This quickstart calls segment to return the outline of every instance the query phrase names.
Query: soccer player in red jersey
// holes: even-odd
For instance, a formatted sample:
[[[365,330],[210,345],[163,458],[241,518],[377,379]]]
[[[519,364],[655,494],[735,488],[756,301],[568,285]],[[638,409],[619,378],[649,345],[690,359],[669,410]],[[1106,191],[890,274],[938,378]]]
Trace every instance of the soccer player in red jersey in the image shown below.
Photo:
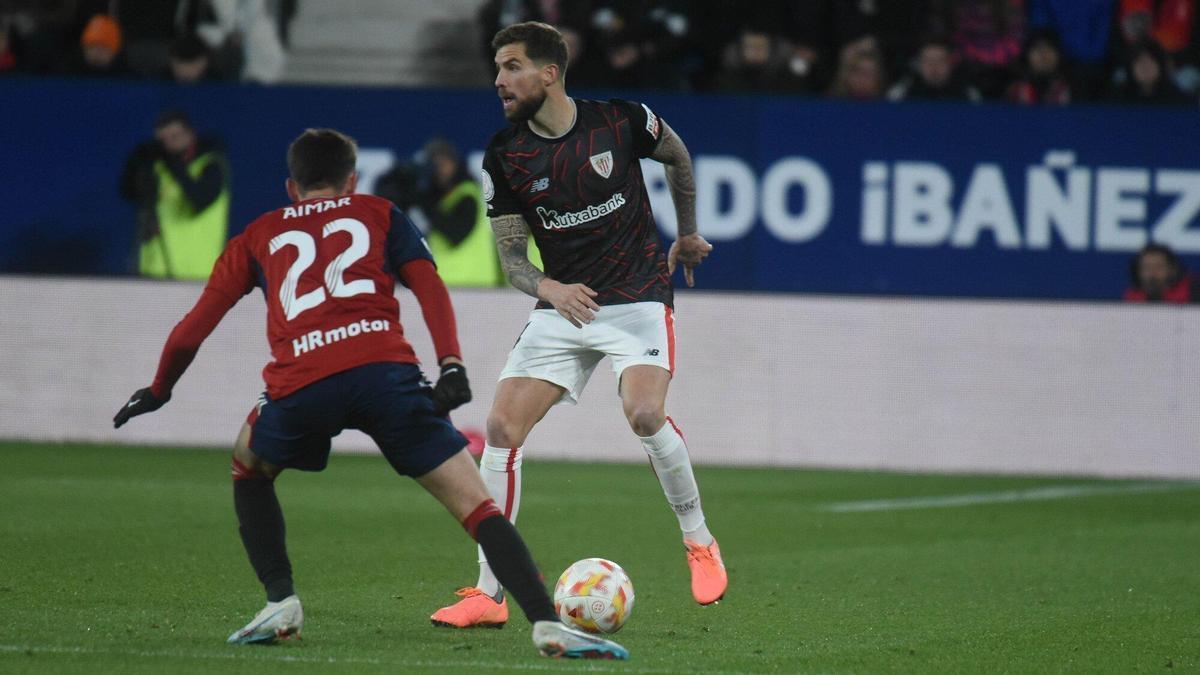
[[[494,38],[497,92],[510,125],[493,137],[485,154],[482,184],[502,263],[512,285],[539,300],[504,367],[487,424],[487,442],[479,468],[494,500],[514,522],[520,504],[522,447],[532,427],[557,403],[575,403],[599,361],[608,356],[617,375],[624,414],[646,453],[679,523],[690,571],[693,598],[702,605],[718,601],[726,591],[727,577],[717,543],[707,527],[683,433],[665,413],[665,401],[675,365],[672,272],[682,264],[687,285],[694,285],[693,270],[713,248],[697,232],[691,158],[679,136],[647,106],[619,99],[606,102],[569,98],[564,89],[568,52],[560,32],[545,24],[529,22],[503,28]],[[430,617],[436,625],[460,627],[503,624],[508,616],[501,583],[490,567],[491,559],[481,549],[479,582],[458,592],[462,599]],[[666,253],[661,248],[640,165],[642,157],[663,162],[678,220],[678,237]],[[531,264],[525,253],[531,231],[542,254],[544,273]]]
[[[137,391],[113,418],[115,427],[162,406],[204,340],[239,299],[259,286],[267,301],[267,335],[273,358],[263,371],[266,389],[243,426],[234,447],[232,465],[235,505],[241,537],[251,563],[267,593],[267,605],[250,623],[230,636],[229,643],[269,642],[299,634],[304,614],[294,588],[282,514],[273,479],[285,468],[320,472],[327,464],[331,438],[346,428],[360,429],[371,436],[396,472],[413,477],[450,511],[484,550],[533,625],[533,641],[544,655],[586,658],[629,658],[621,645],[561,625],[521,536],[495,505],[466,450],[466,440],[450,423],[447,412],[472,397],[458,346],[453,306],[418,230],[392,203],[372,195],[356,194],[356,143],[332,129],[309,129],[289,147],[287,191],[294,203],[261,216],[227,244],[198,302],[168,336],[152,386]],[[442,367],[437,386],[429,387],[399,323],[395,281],[409,287],[418,298]]]

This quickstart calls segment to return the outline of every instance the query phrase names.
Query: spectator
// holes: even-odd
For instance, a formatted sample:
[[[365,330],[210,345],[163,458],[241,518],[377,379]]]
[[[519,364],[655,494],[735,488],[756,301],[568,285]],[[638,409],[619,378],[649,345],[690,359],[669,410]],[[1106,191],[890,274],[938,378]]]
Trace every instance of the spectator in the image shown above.
[[[390,200],[403,210],[410,211],[417,206],[422,217],[413,218],[426,225],[428,245],[442,277],[448,285],[482,287],[505,285],[481,187],[469,174],[458,150],[451,142],[436,136],[427,143],[414,161],[399,163],[376,182],[375,193]],[[540,258],[532,258],[540,267]]]
[[[934,38],[926,40],[917,53],[914,72],[892,88],[888,93],[888,99],[894,101],[909,100],[931,100],[980,102],[981,98],[979,91],[964,81],[956,65],[952,45],[948,41]]]
[[[225,245],[229,215],[229,174],[227,161],[219,141],[209,137],[198,137],[186,115],[174,109],[161,114],[155,125],[154,139],[139,144],[125,163],[120,189],[122,196],[137,205],[138,272],[146,277],[178,279],[206,279]]]
[[[17,63],[11,42],[8,22],[0,17],[0,74],[16,70]]]
[[[835,68],[830,55],[835,53],[835,45],[841,43],[839,32],[831,34],[828,28],[835,7],[840,8],[851,3],[833,3],[829,0],[786,0],[780,7],[781,15],[777,18],[766,14],[767,22],[760,17],[758,25],[776,31],[782,31],[784,45],[789,48],[788,69],[793,76],[803,82],[801,90],[815,92],[826,91]],[[855,38],[867,32],[855,32]],[[722,35],[728,35],[727,28]],[[857,9],[859,3],[853,3]]]
[[[188,0],[120,0],[116,5],[116,17],[124,30],[129,68],[136,74],[146,77],[164,77],[169,73],[170,47],[175,37],[186,29],[182,24],[188,13],[182,10],[181,3]]]
[[[1118,22],[1123,36],[1127,45],[1135,45],[1147,39],[1153,39],[1169,54],[1175,54],[1181,51],[1191,43],[1193,29],[1196,18],[1196,0],[1121,0],[1118,12]]]
[[[811,0],[783,0],[782,4],[786,15],[779,23],[785,27],[787,39],[797,45],[806,45],[821,55],[835,54],[841,46],[861,39],[866,36],[873,36],[881,52],[882,62],[890,69],[883,79],[890,81],[903,75],[904,66],[913,58],[919,46],[919,40],[925,33],[930,0],[879,1]]]
[[[80,38],[79,57],[68,70],[74,74],[102,76],[120,76],[128,73],[121,53],[123,41],[121,28],[113,18],[107,15],[97,14],[91,18],[84,29]]]
[[[878,99],[883,95],[885,84],[884,77],[885,69],[880,52],[873,38],[869,36],[842,47],[838,70],[829,93],[831,97],[858,100],[869,100]]]
[[[1139,105],[1185,105],[1193,102],[1176,86],[1171,78],[1167,58],[1161,47],[1153,41],[1145,41],[1131,48],[1126,66],[1114,77],[1115,83],[1111,100],[1118,102]]]
[[[19,64],[21,71],[40,74],[46,74],[59,72],[81,62],[79,43],[85,21],[76,21],[77,5],[85,0],[0,0],[0,24],[7,24],[9,47],[15,64]],[[101,11],[87,13],[85,18],[89,19]]]
[[[727,91],[765,92],[803,92],[816,90],[816,53],[794,52],[776,37],[759,28],[748,27],[743,29],[737,40],[727,46],[721,70],[716,79],[717,88]]]
[[[1051,29],[1061,38],[1064,56],[1073,64],[1071,85],[1075,100],[1094,99],[1103,94],[1108,67],[1109,51],[1116,0],[1029,0],[1030,25],[1035,28]]]
[[[948,35],[960,54],[967,78],[988,98],[998,98],[1005,92],[1021,51],[1025,30],[1025,15],[1024,0],[936,0],[930,16],[930,33],[938,35]]]
[[[1196,0],[1121,0],[1117,16],[1118,24],[1124,47],[1127,51],[1143,42],[1152,40],[1162,48],[1167,56],[1167,62],[1173,67],[1168,76],[1180,87],[1194,93],[1200,86],[1200,55],[1197,48],[1194,29],[1197,16]]]
[[[1159,244],[1148,244],[1130,262],[1131,287],[1124,292],[1123,299],[1128,302],[1171,303],[1182,304],[1200,301],[1200,295],[1195,288],[1196,282],[1173,251],[1169,247]]]
[[[700,60],[688,58],[687,50],[692,39],[692,22],[690,18],[689,3],[684,0],[646,0],[635,4],[643,12],[639,18],[640,35],[642,39],[641,50],[646,62],[645,77],[650,87],[664,89],[686,89],[699,72]]]
[[[502,27],[526,21],[538,21],[553,25],[561,30],[565,28],[571,32],[571,40],[579,40],[583,47],[592,42],[587,30],[593,3],[587,0],[488,0],[479,8],[478,19],[481,29],[481,50],[488,72],[494,76],[492,38]],[[569,43],[570,62],[569,71],[575,69],[578,56],[584,54],[580,44]]]
[[[243,80],[267,84],[278,82],[283,76],[286,58],[278,23],[270,14],[264,0],[206,0],[212,11],[212,20],[198,22],[196,32],[216,57],[220,72]]]
[[[1062,49],[1056,34],[1049,29],[1035,29],[1028,39],[1021,58],[1022,76],[1011,84],[1006,96],[1009,101],[1025,105],[1068,105],[1071,99],[1071,87],[1064,71]]]
[[[601,0],[594,4],[589,20],[591,35],[589,40],[594,48],[596,62],[581,70],[583,85],[616,88],[681,89],[689,83],[679,58],[689,24],[684,16],[669,6],[670,2],[656,1],[644,3],[631,0]]]
[[[173,81],[183,83],[193,83],[214,78],[211,54],[207,45],[195,35],[188,35],[176,39],[171,45],[169,52],[169,66]]]
[[[448,286],[501,286],[505,281],[501,268],[480,185],[470,176],[456,147],[444,138],[433,138],[425,145],[423,154],[431,178],[421,196],[421,207],[430,225],[427,240],[440,274]]]

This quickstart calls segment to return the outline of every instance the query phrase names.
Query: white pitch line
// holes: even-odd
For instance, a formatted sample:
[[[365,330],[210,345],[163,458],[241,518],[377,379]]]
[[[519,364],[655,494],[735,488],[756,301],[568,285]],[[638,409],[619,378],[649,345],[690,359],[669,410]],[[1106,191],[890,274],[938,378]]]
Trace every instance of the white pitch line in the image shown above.
[[[232,646],[228,651],[196,652],[161,650],[137,650],[93,648],[78,646],[52,646],[0,644],[0,653],[64,654],[127,656],[141,658],[168,658],[198,660],[227,660],[231,661],[324,664],[358,664],[399,668],[460,669],[532,671],[554,671],[567,669],[574,671],[664,674],[681,672],[677,670],[631,667],[623,662],[608,661],[589,663],[570,662],[570,666],[553,662],[506,664],[491,661],[382,659],[365,657],[327,657],[299,654],[271,653],[266,650],[279,648],[256,646]],[[710,675],[743,675],[738,671],[696,670],[689,668],[688,672]]]
[[[816,507],[821,511],[841,513],[934,508],[960,507],[987,504],[1050,500],[1106,494],[1133,494],[1196,488],[1200,483],[1135,483],[1117,486],[1102,484],[1051,486],[1039,488],[982,493],[874,500],[829,503]]]

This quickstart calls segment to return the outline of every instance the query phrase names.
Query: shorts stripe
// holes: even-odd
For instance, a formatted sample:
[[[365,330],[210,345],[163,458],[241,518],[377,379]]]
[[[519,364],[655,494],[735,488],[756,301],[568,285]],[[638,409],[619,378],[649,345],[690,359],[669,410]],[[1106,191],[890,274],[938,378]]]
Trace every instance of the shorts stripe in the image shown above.
[[[666,329],[667,333],[669,369],[669,372],[673,375],[675,371],[675,338],[673,316],[671,307],[664,304]]]
[[[260,415],[262,408],[267,402],[267,396],[264,391],[246,418],[246,423],[250,428],[250,435],[248,439],[247,446],[252,449],[254,448],[254,427]]]

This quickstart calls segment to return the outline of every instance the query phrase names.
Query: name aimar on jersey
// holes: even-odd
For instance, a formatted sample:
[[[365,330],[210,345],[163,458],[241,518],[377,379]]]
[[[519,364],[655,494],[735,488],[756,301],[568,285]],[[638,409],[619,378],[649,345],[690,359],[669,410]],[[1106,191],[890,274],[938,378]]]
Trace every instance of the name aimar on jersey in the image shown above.
[[[350,205],[351,197],[342,197],[336,200],[330,199],[293,205],[285,208],[283,214],[282,218],[286,219],[306,216],[315,213],[321,213],[325,211]]]

